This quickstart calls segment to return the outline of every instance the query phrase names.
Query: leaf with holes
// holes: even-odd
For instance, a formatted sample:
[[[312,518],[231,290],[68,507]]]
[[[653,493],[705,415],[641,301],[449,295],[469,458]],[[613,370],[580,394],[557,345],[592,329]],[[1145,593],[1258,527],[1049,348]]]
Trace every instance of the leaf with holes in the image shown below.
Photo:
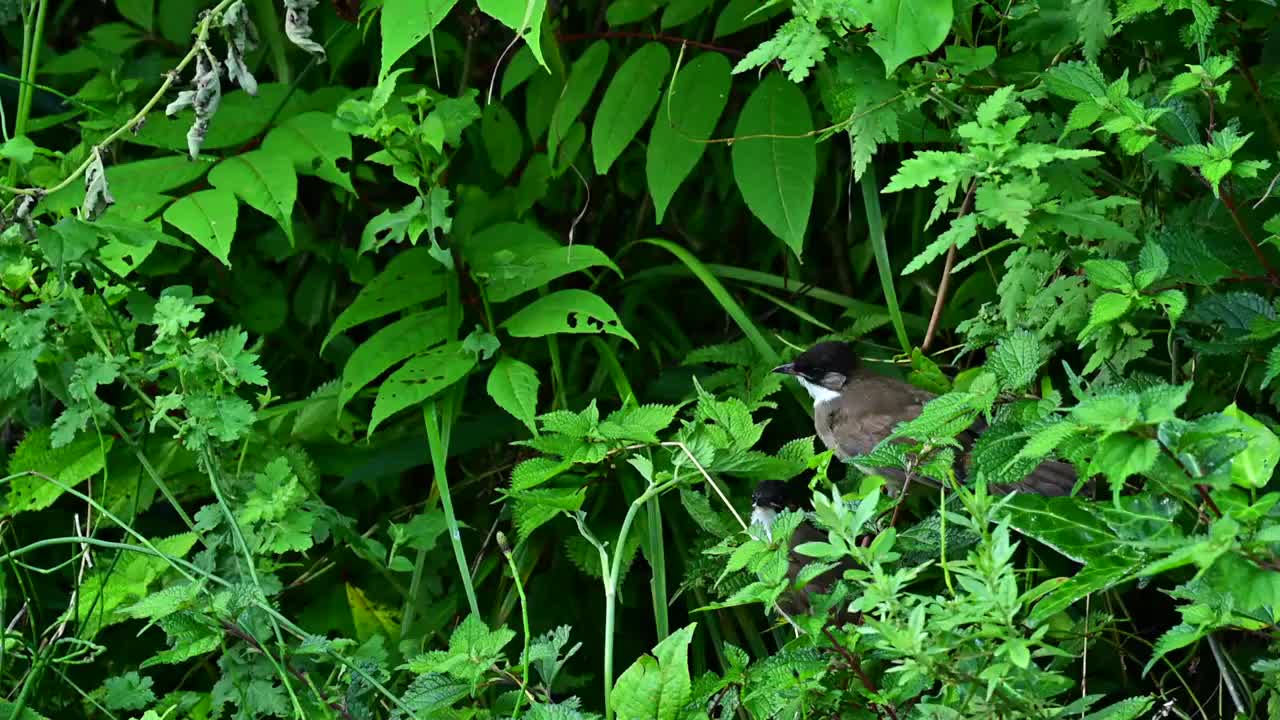
[[[656,215],[657,222],[661,223],[666,210],[677,189],[697,165],[707,148],[705,141],[710,137],[727,103],[731,84],[731,66],[720,53],[706,52],[694,59],[678,73],[664,102],[660,106],[651,130],[646,160],[646,176]]]
[[[397,412],[420,403],[464,378],[476,364],[476,355],[463,350],[461,343],[452,342],[411,359],[383,382],[376,397],[368,432],[371,436],[380,423]]]
[[[489,375],[486,386],[487,391],[497,404],[528,427],[534,435],[538,434],[535,420],[537,413],[537,397],[540,383],[536,370],[525,363],[505,354],[495,365]]]
[[[237,222],[238,207],[234,196],[231,192],[221,189],[212,189],[193,193],[178,200],[165,211],[164,219],[191,237],[225,265],[230,266],[229,255]]]
[[[611,81],[597,110],[591,132],[593,161],[598,174],[605,174],[646,123],[661,93],[663,82],[670,68],[670,53],[661,43],[651,42],[642,47],[624,62]]]
[[[541,30],[546,9],[547,0],[479,0],[478,4],[481,11],[499,21],[516,32],[525,42],[540,65],[550,71],[544,58],[541,46]]]
[[[449,328],[447,313],[443,307],[407,316],[381,329],[352,352],[344,367],[338,401],[339,411],[366,385],[395,364],[413,355],[452,338],[456,338],[458,327]]]
[[[321,352],[337,334],[358,325],[433,299],[443,294],[445,289],[445,277],[438,262],[432,258],[428,247],[418,247],[403,252],[396,256],[379,275],[375,276],[361,291],[351,305],[340,314],[322,343]]]
[[[248,205],[274,219],[281,226],[292,246],[294,239],[292,221],[292,212],[295,204],[297,191],[297,178],[291,161],[287,157],[260,150],[233,156],[221,162],[210,171],[208,178],[211,185],[220,190],[232,192]]]
[[[511,335],[518,337],[540,337],[556,333],[577,334],[591,334],[603,332],[622,337],[638,347],[638,343],[621,323],[615,311],[599,295],[583,290],[563,290],[543,297],[525,307],[502,323]]]
[[[291,159],[298,173],[318,177],[354,193],[349,176],[337,166],[340,160],[351,161],[352,143],[349,135],[333,127],[333,115],[323,112],[309,112],[291,118],[272,130],[263,141],[262,149],[271,153],[282,155]]]
[[[800,257],[813,199],[817,168],[815,142],[808,134],[813,130],[808,101],[800,89],[777,72],[770,74],[751,95],[744,106],[734,133],[736,139],[731,151],[735,180],[748,207],[756,217]]]

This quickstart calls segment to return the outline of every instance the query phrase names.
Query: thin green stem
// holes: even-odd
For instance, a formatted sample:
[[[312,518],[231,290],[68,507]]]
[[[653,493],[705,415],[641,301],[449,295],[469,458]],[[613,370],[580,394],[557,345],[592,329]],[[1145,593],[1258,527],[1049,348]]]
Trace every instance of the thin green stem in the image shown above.
[[[529,676],[530,626],[528,610],[528,603],[518,568],[505,535],[500,530],[497,534],[497,542],[512,574],[513,581],[520,600],[523,636],[521,691],[517,696],[515,705],[511,716],[513,720],[518,717],[528,686]]]

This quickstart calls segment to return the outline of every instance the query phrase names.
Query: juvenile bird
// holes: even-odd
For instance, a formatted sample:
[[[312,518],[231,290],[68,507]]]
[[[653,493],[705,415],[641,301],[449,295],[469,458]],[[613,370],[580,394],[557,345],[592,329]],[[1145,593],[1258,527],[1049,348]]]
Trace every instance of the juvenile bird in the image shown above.
[[[822,442],[844,462],[869,452],[892,432],[897,424],[916,418],[936,395],[899,380],[864,369],[851,345],[843,342],[823,342],[798,355],[793,361],[777,367],[773,371],[795,377],[813,399],[815,430]],[[1070,464],[1047,460],[1024,478],[1009,483],[991,483],[988,490],[993,494],[1028,492],[1049,496],[1070,495],[1078,476]],[[896,468],[870,468],[859,466],[861,471],[886,477],[886,492],[897,494],[906,483],[906,473]],[[962,458],[967,458],[984,427],[982,423],[976,423],[958,435]],[[913,480],[934,484],[930,479],[917,476]],[[960,467],[957,474],[963,476],[968,468]]]
[[[761,527],[772,541],[774,522],[783,510],[800,511],[808,509],[808,504],[797,489],[786,483],[774,480],[765,480],[758,483],[752,494],[752,523]],[[845,570],[855,567],[851,558],[846,556],[834,567],[809,580],[803,587],[784,594],[778,601],[779,607],[790,616],[810,612],[812,594],[829,594]],[[789,584],[794,586],[802,570],[816,559],[796,552],[797,546],[810,542],[828,542],[827,534],[807,520],[803,520],[793,532],[788,543],[788,565],[787,576]],[[834,615],[838,625],[851,617],[842,609]]]

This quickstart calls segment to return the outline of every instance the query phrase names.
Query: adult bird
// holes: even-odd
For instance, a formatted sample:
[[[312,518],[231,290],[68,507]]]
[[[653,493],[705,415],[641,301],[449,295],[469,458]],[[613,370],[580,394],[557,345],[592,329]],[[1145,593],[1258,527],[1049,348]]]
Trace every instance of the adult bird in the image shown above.
[[[873,372],[863,367],[851,344],[843,342],[822,342],[798,355],[793,361],[777,367],[773,371],[795,377],[814,400],[814,429],[824,445],[843,461],[851,462],[854,457],[868,453],[891,434],[897,424],[916,418],[935,395],[903,381]],[[988,489],[993,494],[1028,492],[1049,496],[1070,495],[1078,476],[1071,464],[1047,460],[1025,477],[1012,482],[991,484]],[[906,484],[907,474],[898,468],[860,467],[861,471],[886,477],[886,492],[897,494]],[[961,457],[966,460],[983,428],[976,422],[957,437],[962,447]],[[915,476],[917,480],[932,484],[932,480]],[[968,469],[960,466],[958,475]]]

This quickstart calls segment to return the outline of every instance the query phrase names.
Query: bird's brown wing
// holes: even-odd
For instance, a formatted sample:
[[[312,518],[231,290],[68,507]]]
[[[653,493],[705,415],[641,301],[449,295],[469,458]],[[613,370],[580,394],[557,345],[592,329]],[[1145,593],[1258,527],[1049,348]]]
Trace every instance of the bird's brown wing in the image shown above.
[[[1070,495],[1078,479],[1078,474],[1071,464],[1058,461],[1047,461],[1040,465],[1026,477],[1016,482],[1004,484],[991,485],[990,489],[993,494],[1007,494],[1013,492],[1026,492],[1049,496],[1065,496]],[[1091,494],[1091,483],[1087,483],[1081,493]]]
[[[829,594],[845,571],[854,567],[852,559],[846,556],[835,567],[824,572],[812,579],[802,587],[785,593],[778,600],[779,606],[790,615],[808,613],[811,607],[810,594]],[[810,542],[824,542],[828,540],[827,534],[806,521],[802,523],[794,530],[789,543],[789,562],[787,576],[790,584],[794,585],[805,566],[819,561],[796,551],[795,547]]]

